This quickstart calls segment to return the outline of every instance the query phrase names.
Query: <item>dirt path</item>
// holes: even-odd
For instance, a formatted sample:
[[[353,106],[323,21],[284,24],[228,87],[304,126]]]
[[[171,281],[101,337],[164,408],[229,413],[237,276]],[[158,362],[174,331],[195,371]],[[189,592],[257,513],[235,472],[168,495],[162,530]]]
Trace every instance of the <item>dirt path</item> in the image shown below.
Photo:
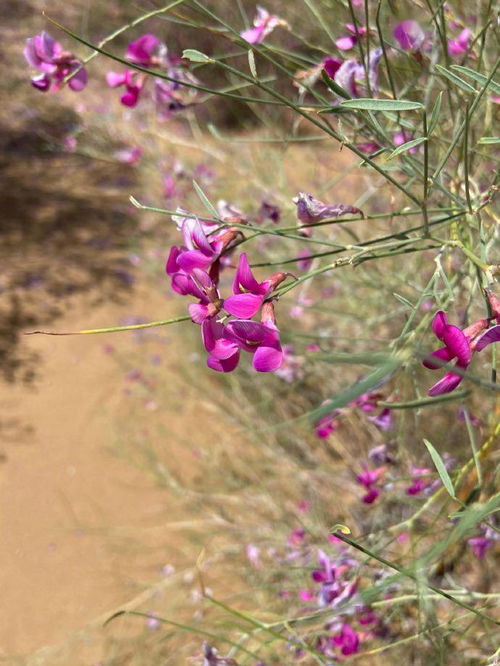
[[[112,343],[116,351],[127,354],[133,345],[130,334],[125,333],[112,336],[60,337],[33,336],[24,340],[27,347],[40,353],[42,360],[40,378],[32,388],[4,385],[0,402],[2,415],[19,422],[2,446],[5,459],[0,468],[1,545],[0,550],[0,587],[2,594],[0,625],[0,658],[29,653],[44,646],[64,641],[69,635],[96,617],[129,600],[138,591],[133,582],[158,580],[160,567],[176,556],[163,550],[164,537],[154,528],[168,517],[169,521],[181,520],[185,515],[181,499],[158,486],[154,479],[125,461],[110,455],[109,446],[120,436],[116,425],[126,417],[128,408],[122,370],[103,351],[103,343]],[[100,307],[92,311],[76,309],[56,323],[59,330],[98,326],[118,321],[135,309],[145,314],[145,294],[138,290],[126,306]],[[170,433],[182,428],[186,437],[185,414],[174,400],[167,415],[162,407],[162,418],[168,421]],[[176,385],[174,364],[177,347],[171,343],[165,355],[165,381]],[[147,311],[163,317],[170,306],[158,295],[156,304],[149,295]],[[179,538],[176,545],[178,561],[189,560]],[[171,449],[173,458],[179,450],[174,436],[162,443]],[[125,537],[141,532],[139,549]]]

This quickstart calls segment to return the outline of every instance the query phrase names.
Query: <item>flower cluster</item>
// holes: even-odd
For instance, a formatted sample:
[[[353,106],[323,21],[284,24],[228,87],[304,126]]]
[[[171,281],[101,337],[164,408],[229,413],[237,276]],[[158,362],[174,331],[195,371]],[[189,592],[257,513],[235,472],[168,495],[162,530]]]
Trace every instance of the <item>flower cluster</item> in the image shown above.
[[[248,262],[246,252],[240,255],[233,281],[232,296],[222,299],[219,292],[219,278],[221,269],[228,266],[227,259],[240,232],[232,228],[220,227],[212,223],[203,223],[195,218],[182,218],[175,216],[183,236],[184,245],[171,247],[165,270],[170,277],[172,289],[179,294],[194,297],[199,302],[189,305],[188,309],[193,322],[201,326],[202,341],[208,354],[207,366],[219,372],[229,372],[235,369],[239,363],[241,350],[251,354],[254,369],[260,372],[274,372],[282,365],[283,356],[279,331],[276,324],[272,294],[276,287],[290,274],[281,272],[275,273],[261,282],[257,281]],[[251,319],[260,312],[260,322]]]
[[[437,338],[445,345],[436,350],[424,359],[423,364],[426,368],[433,370],[440,368],[444,364],[456,359],[455,367],[463,371],[467,369],[472,359],[472,353],[479,352],[491,344],[500,341],[500,300],[489,290],[488,297],[493,314],[498,323],[487,330],[489,323],[489,318],[480,319],[462,330],[458,327],[448,323],[447,316],[443,311],[438,311],[433,318],[432,329]],[[457,388],[464,376],[450,370],[445,376],[429,389],[428,394],[432,397],[450,392]]]
[[[160,76],[153,77],[153,88],[151,96],[160,119],[168,119],[173,112],[184,109],[195,102],[197,92],[195,88],[198,84],[198,80],[183,65],[182,59],[169,53],[167,46],[163,43],[154,34],[146,34],[128,44],[125,57],[131,63],[145,69],[157,71]],[[106,76],[107,84],[113,88],[124,88],[120,100],[123,105],[129,107],[136,107],[151,77],[145,72],[135,69],[127,69],[119,73],[112,71],[108,72]]]
[[[84,89],[87,83],[87,72],[78,59],[70,51],[64,51],[60,43],[56,42],[47,32],[43,31],[42,33],[26,40],[26,46],[23,53],[26,60],[33,67],[41,72],[30,81],[34,87],[43,92],[50,91],[54,92],[60,89],[68,76],[68,87],[74,91],[80,91]]]

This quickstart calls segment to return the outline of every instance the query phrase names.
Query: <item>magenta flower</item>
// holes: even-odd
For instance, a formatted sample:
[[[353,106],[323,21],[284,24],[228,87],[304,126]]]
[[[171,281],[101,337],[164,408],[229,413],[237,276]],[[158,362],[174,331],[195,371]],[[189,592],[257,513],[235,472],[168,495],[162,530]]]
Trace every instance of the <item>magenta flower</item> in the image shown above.
[[[39,90],[44,92],[49,90],[56,91],[60,88],[65,78],[74,72],[76,73],[68,81],[69,88],[74,91],[80,91],[84,89],[87,83],[87,72],[81,65],[80,61],[71,53],[63,50],[62,46],[51,37],[47,32],[43,32],[27,40],[23,55],[29,64],[42,73],[31,79],[32,85]]]
[[[261,283],[257,282],[249,265],[246,253],[241,253],[238,266],[233,283],[233,296],[225,299],[224,308],[226,311],[234,316],[244,319],[248,319],[255,315],[262,305],[266,297],[286,278],[288,274],[280,272],[272,275]]]
[[[484,536],[477,536],[477,537],[468,538],[467,542],[476,558],[481,559],[485,557],[487,550],[492,546],[493,540]]]
[[[468,50],[472,33],[470,29],[466,28],[454,39],[450,39],[448,42],[448,51],[451,56],[455,56],[464,53]]]
[[[438,359],[443,362],[448,362],[456,358],[456,367],[466,371],[471,359],[473,350],[480,351],[490,344],[500,340],[500,326],[494,326],[483,334],[479,335],[488,325],[488,320],[481,319],[462,331],[458,327],[448,324],[446,314],[442,311],[438,311],[434,317],[432,327],[434,334],[446,345],[433,352],[423,361],[423,366],[433,370],[442,366],[435,364],[432,359]],[[449,372],[427,392],[431,397],[453,391],[462,382],[462,376],[452,372]]]
[[[124,86],[126,90],[120,99],[121,103],[125,106],[131,107],[135,107],[139,100],[140,95],[145,83],[145,75],[128,69],[122,74],[110,71],[106,75],[106,80],[108,85],[113,88]]]
[[[432,470],[427,468],[412,467],[411,472],[412,483],[406,490],[406,495],[415,495],[419,494],[428,488],[433,484],[432,474]]]
[[[336,409],[335,411],[321,418],[314,426],[317,438],[324,439],[326,438],[339,427],[339,422],[336,417],[337,417],[339,413]]]
[[[285,21],[274,15],[272,15],[264,8],[260,6],[256,6],[256,15],[253,23],[254,27],[246,30],[240,33],[241,37],[250,44],[260,44],[277,26],[285,26],[289,25]]]
[[[416,21],[410,20],[405,20],[397,25],[393,33],[395,38],[398,42],[401,49],[413,52],[416,52],[420,50],[425,40],[425,34],[422,28]]]
[[[362,501],[366,504],[372,504],[377,499],[380,494],[380,490],[377,486],[377,484],[387,469],[385,467],[381,467],[373,469],[369,468],[365,463],[363,466],[363,472],[356,476],[356,481],[366,488],[367,492],[362,498]]]
[[[363,214],[360,209],[352,206],[338,204],[332,205],[326,204],[307,193],[300,192],[293,200],[297,207],[297,216],[302,225],[301,233],[305,236],[310,236],[312,232],[307,226],[328,219],[334,219],[347,214]]]
[[[333,79],[336,73],[340,68],[343,62],[337,58],[333,57],[326,57],[323,62],[323,68],[329,77]]]
[[[154,34],[145,34],[135,41],[128,44],[125,58],[133,63],[144,67],[148,67],[158,64],[158,58],[152,55],[160,45],[159,39]]]
[[[350,34],[344,36],[338,39],[335,43],[338,49],[343,50],[349,50],[353,48],[359,40],[359,39],[365,35],[367,31],[366,27],[360,26],[357,27],[352,24],[346,24],[346,27]]]
[[[350,624],[346,624],[342,624],[339,632],[333,636],[333,642],[336,646],[341,648],[341,653],[345,656],[351,655],[359,651],[360,641],[359,636]]]
[[[226,326],[212,319],[206,319],[202,325],[202,336],[205,347],[209,353],[207,364],[210,368],[220,372],[229,372],[235,369],[238,365],[241,349],[253,355],[252,367],[259,372],[273,372],[280,367],[282,359],[282,353],[279,336],[279,330],[272,321],[258,322],[250,320],[232,320]]]
[[[392,410],[386,406],[378,415],[371,416],[367,418],[370,421],[381,430],[385,432],[391,429],[393,424],[392,417]]]
[[[368,96],[371,90],[371,96],[375,96],[378,92],[378,67],[383,53],[381,48],[372,49],[369,54],[367,71],[368,75],[368,82],[364,66],[354,59],[346,60],[336,72],[334,78],[335,82],[340,86],[353,98]]]
[[[182,232],[184,240],[184,247],[172,247],[167,262],[167,274],[172,275],[176,272],[182,271],[188,274],[192,273],[193,269],[198,268],[204,270],[208,270],[220,256],[221,252],[232,242],[236,236],[236,232],[229,230],[220,235],[213,235],[208,238],[198,219],[186,218],[182,225]]]

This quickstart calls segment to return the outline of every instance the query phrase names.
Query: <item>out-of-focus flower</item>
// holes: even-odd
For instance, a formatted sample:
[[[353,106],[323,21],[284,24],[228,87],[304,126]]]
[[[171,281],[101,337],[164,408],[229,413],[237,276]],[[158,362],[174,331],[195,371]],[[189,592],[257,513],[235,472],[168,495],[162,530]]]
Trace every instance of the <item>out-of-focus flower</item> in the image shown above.
[[[309,250],[300,250],[297,255],[302,258],[296,263],[298,267],[301,271],[305,272],[309,270],[312,264],[313,259]]]
[[[158,58],[154,55],[160,45],[160,41],[154,34],[145,34],[129,44],[126,51],[126,59],[135,64],[146,67],[150,67],[158,64]]]
[[[359,649],[360,641],[358,633],[353,628],[350,624],[343,623],[340,628],[340,631],[333,636],[333,643],[341,649],[341,653],[345,656],[357,653]]]
[[[237,662],[231,658],[223,657],[218,657],[218,651],[205,642],[203,644],[203,654],[204,660],[201,666],[238,666]]]
[[[297,216],[302,225],[301,234],[308,237],[313,231],[307,226],[325,220],[337,218],[347,214],[363,214],[360,209],[352,206],[339,204],[328,205],[307,193],[300,192],[293,200],[297,207]]]
[[[377,415],[367,417],[373,424],[385,432],[391,429],[393,424],[392,419],[392,412],[390,408],[386,407]]]
[[[359,483],[368,491],[362,498],[362,501],[367,504],[372,504],[378,497],[380,493],[380,490],[377,485],[381,478],[385,473],[386,469],[385,467],[381,467],[373,469],[364,464],[363,467],[363,472],[357,475],[356,480]]]
[[[122,73],[113,72],[111,71],[106,74],[106,80],[108,85],[113,88],[124,86],[125,87],[125,91],[120,99],[121,103],[125,106],[131,107],[135,107],[138,103],[141,92],[145,82],[145,76],[144,74],[127,69]]]
[[[263,200],[257,214],[257,218],[260,223],[268,219],[275,223],[278,223],[280,219],[281,213],[279,206],[270,202]]]
[[[368,96],[375,96],[378,92],[378,67],[383,53],[381,48],[377,48],[370,51],[368,58],[368,65],[366,69],[363,65],[354,59],[346,60],[336,72],[334,76],[335,82],[347,92],[353,98]]]
[[[408,142],[414,138],[412,133],[408,131],[399,131],[394,134],[393,139],[394,146],[398,147]],[[419,148],[418,146],[414,146],[406,151],[410,154],[414,154],[418,152]]]
[[[135,147],[124,148],[115,152],[114,156],[118,161],[134,166],[139,163],[142,157],[143,153],[143,149],[137,146],[133,146]]]
[[[234,205],[225,200],[222,199],[217,201],[216,205],[216,209],[221,219],[225,221],[231,221],[241,223],[246,223],[248,219],[244,212]]]
[[[57,91],[62,85],[64,80],[73,73],[75,74],[68,81],[69,88],[74,91],[80,91],[84,89],[87,83],[87,70],[81,66],[80,61],[70,52],[64,51],[60,43],[56,42],[47,32],[44,31],[38,35],[28,39],[23,53],[26,60],[33,68],[38,69],[41,73],[31,79],[32,85],[40,91]]]
[[[250,44],[259,44],[278,26],[288,27],[287,22],[280,18],[274,15],[272,15],[264,8],[260,6],[256,6],[256,15],[253,23],[254,27],[246,30],[240,33],[241,37]]]
[[[465,27],[455,39],[450,39],[448,42],[448,51],[450,55],[455,56],[465,53],[468,50],[472,34],[471,30]]]
[[[432,474],[432,470],[427,468],[412,467],[410,474],[411,474],[412,482],[410,486],[406,490],[406,494],[411,495],[417,495],[431,486],[433,482]]]
[[[283,345],[283,359],[280,367],[275,374],[286,382],[290,383],[302,379],[304,375],[304,357],[295,355],[293,345]]]
[[[425,34],[418,22],[411,20],[405,20],[398,24],[394,30],[394,37],[398,42],[401,49],[413,52],[416,52],[420,50],[425,40]]]
[[[335,411],[321,418],[314,426],[317,438],[324,439],[337,429],[339,425],[339,421],[336,419],[339,413],[336,409]]]
[[[323,60],[322,66],[328,76],[333,79],[335,75],[342,65],[342,61],[337,58],[333,57],[328,57]]]
[[[476,558],[481,559],[485,557],[487,550],[492,546],[493,540],[484,536],[477,536],[468,539],[467,542]]]
[[[338,49],[343,50],[349,50],[353,48],[359,40],[361,38],[366,35],[367,29],[363,26],[359,26],[357,27],[352,24],[346,24],[346,28],[350,34],[342,36],[341,38],[337,39],[335,43]]]

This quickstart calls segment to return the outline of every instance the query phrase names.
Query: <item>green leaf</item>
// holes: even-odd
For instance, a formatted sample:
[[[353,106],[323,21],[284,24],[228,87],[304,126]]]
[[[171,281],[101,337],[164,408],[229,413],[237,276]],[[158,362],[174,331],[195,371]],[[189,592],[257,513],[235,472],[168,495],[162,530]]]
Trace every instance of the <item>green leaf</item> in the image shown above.
[[[372,99],[373,98],[358,98],[344,101],[340,103],[341,107],[357,110],[386,111],[401,111],[422,109],[423,105],[420,103],[407,100]]]
[[[361,380],[344,391],[326,401],[326,403],[308,413],[309,419],[314,422],[351,402],[364,393],[370,392],[389,381],[402,362],[396,356],[392,356],[382,365],[378,367]]]
[[[326,84],[333,92],[342,97],[346,99],[350,99],[350,95],[339,85],[330,77],[328,75],[323,69],[321,73],[323,80]]]
[[[409,141],[399,146],[387,156],[386,160],[390,160],[402,153],[409,150],[414,147],[419,145],[428,140],[426,137],[421,137],[416,139]]]
[[[183,51],[182,57],[187,59],[192,62],[199,63],[212,63],[216,61],[205,54],[197,50],[193,49],[187,49]]]
[[[428,128],[428,136],[432,133],[436,126],[438,121],[442,103],[443,92],[441,91],[438,96],[435,102],[431,115]]]
[[[458,71],[462,74],[469,77],[478,82],[483,86],[487,83],[489,76],[480,73],[467,67],[462,66],[458,65],[452,65],[451,69]],[[500,94],[500,84],[492,80],[488,84],[488,88],[491,88],[496,94]]]
[[[443,459],[435,448],[428,440],[424,439],[424,443],[427,448],[437,470],[442,482],[444,487],[452,498],[455,499],[455,491],[450,477],[444,463]]]
[[[251,48],[248,52],[248,58],[249,66],[252,76],[256,79],[258,78],[257,73],[254,53],[252,49]]]
[[[456,75],[440,65],[436,64],[435,66],[439,73],[444,76],[458,87],[469,93],[477,94],[477,91],[473,86],[466,82]]]
[[[500,143],[500,137],[481,137],[483,138],[479,139],[478,144],[489,145],[496,144]]]
[[[197,183],[197,182],[193,180],[193,186],[198,196],[206,208],[214,218],[219,219],[220,216],[218,212],[210,201],[206,196],[203,191]]]
[[[415,307],[410,301],[401,295],[396,292],[393,292],[393,296],[400,302],[407,307],[408,307],[413,310]]]

